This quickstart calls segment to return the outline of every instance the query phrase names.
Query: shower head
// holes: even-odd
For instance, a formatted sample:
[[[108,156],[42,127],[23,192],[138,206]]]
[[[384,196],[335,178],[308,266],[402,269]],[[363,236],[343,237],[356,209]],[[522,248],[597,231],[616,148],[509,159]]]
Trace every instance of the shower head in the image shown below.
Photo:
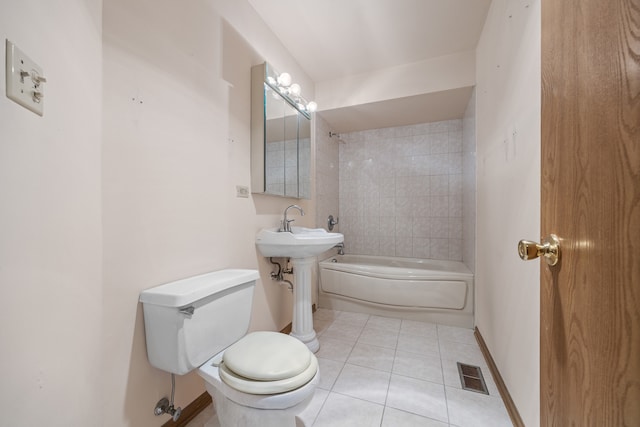
[[[341,138],[340,134],[339,134],[335,132],[329,131],[329,138],[333,138],[335,137],[339,143],[344,143],[344,142]]]

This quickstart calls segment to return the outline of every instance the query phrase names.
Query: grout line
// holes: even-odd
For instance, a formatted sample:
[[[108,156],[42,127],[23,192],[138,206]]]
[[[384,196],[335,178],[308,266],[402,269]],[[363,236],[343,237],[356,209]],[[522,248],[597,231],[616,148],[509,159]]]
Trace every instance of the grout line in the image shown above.
[[[332,391],[328,391],[328,393],[326,397],[320,406],[319,410],[318,411],[315,415],[311,423],[311,427],[315,424],[317,420],[319,415],[324,407],[328,399],[331,392]]]
[[[440,347],[440,329],[436,323],[437,342],[439,352],[440,360],[440,365],[442,377],[442,381],[445,400],[445,404],[447,412],[447,423],[449,424],[451,419],[446,384],[444,376],[444,366],[442,350]]]

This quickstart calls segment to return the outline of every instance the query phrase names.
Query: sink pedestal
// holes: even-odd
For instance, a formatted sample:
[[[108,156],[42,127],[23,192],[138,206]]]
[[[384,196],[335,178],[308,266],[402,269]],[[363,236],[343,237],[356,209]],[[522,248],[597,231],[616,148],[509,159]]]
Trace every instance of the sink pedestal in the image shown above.
[[[292,325],[292,331],[290,335],[300,340],[314,353],[318,351],[320,346],[313,327],[311,284],[311,269],[316,260],[315,257],[306,257],[304,258],[291,258],[291,262],[293,267],[294,282],[293,291],[294,301]]]
[[[311,275],[312,267],[316,261],[316,256],[325,252],[344,240],[344,236],[339,233],[329,233],[323,229],[311,229],[300,227],[291,227],[291,232],[281,232],[278,228],[262,229],[256,236],[256,245],[263,256],[268,257],[290,257],[294,272],[294,282],[293,291],[294,301],[292,325],[292,331],[290,335],[304,343],[313,352],[318,351],[320,346],[313,327],[311,283]]]

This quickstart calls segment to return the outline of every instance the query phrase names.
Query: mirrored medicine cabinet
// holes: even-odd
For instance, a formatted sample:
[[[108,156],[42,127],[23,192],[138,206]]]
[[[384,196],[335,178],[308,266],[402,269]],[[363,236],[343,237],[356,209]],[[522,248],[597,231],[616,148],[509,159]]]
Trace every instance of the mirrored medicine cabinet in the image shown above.
[[[310,188],[311,130],[309,113],[297,107],[296,102],[283,93],[277,84],[278,75],[266,62],[252,67],[251,102],[251,171],[252,193],[258,193],[277,196],[309,199],[311,195]]]

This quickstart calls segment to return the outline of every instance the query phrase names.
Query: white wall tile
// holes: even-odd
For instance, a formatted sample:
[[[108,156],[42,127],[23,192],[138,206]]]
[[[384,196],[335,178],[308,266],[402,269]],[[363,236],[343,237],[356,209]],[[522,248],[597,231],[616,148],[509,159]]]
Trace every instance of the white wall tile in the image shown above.
[[[431,226],[432,218],[425,218],[420,220],[413,220],[412,233],[413,237],[423,237],[423,238],[431,236]]]
[[[460,218],[463,216],[462,203],[462,195],[450,195],[449,198],[449,217],[455,217]]]
[[[445,217],[440,218],[431,218],[430,230],[430,237],[434,238],[445,239],[449,238],[449,218]]]
[[[419,220],[421,221],[424,219],[430,218],[430,197],[417,197],[414,199],[413,208],[414,218],[424,218]]]
[[[430,239],[430,254],[433,259],[445,260],[449,259],[449,239],[443,239]]]
[[[430,196],[430,215],[433,217],[448,217],[449,208],[448,201],[448,196]]]
[[[449,160],[448,153],[442,153],[438,154],[432,154],[429,159],[430,165],[430,175],[440,175],[449,173]]]
[[[396,244],[396,239],[395,235],[380,235],[380,245],[379,249],[380,255],[385,256],[395,256]]]
[[[426,238],[414,237],[413,240],[413,257],[426,259],[430,258],[430,248],[431,244],[430,239]]]
[[[380,222],[379,231],[381,236],[395,236],[396,233],[395,228],[395,223],[396,219],[395,216],[380,216]]]
[[[471,145],[468,141],[463,141],[462,120],[451,120],[443,122],[429,123],[394,128],[376,129],[350,133],[340,136],[346,143],[339,146],[339,161],[332,160],[339,165],[339,172],[332,175],[339,177],[339,183],[331,184],[332,188],[339,188],[339,206],[341,218],[341,230],[344,234],[348,253],[373,254],[460,260],[462,256],[463,232],[463,217],[468,214],[463,202],[469,174],[463,167],[463,157],[462,148]],[[322,156],[320,162],[326,171],[331,158],[328,154],[327,161]],[[331,192],[328,184],[320,189],[323,194]]]
[[[395,216],[395,224],[396,222],[395,230],[396,236],[401,237],[413,237],[413,218],[409,216]]]
[[[382,217],[390,217],[395,216],[395,197],[381,197],[379,200],[379,215]]]
[[[395,256],[402,257],[413,257],[413,238],[411,237],[396,236]]]
[[[449,152],[449,136],[447,132],[444,132],[431,135],[431,154],[440,154]]]
[[[449,175],[434,175],[430,177],[430,196],[447,196],[449,193]]]

